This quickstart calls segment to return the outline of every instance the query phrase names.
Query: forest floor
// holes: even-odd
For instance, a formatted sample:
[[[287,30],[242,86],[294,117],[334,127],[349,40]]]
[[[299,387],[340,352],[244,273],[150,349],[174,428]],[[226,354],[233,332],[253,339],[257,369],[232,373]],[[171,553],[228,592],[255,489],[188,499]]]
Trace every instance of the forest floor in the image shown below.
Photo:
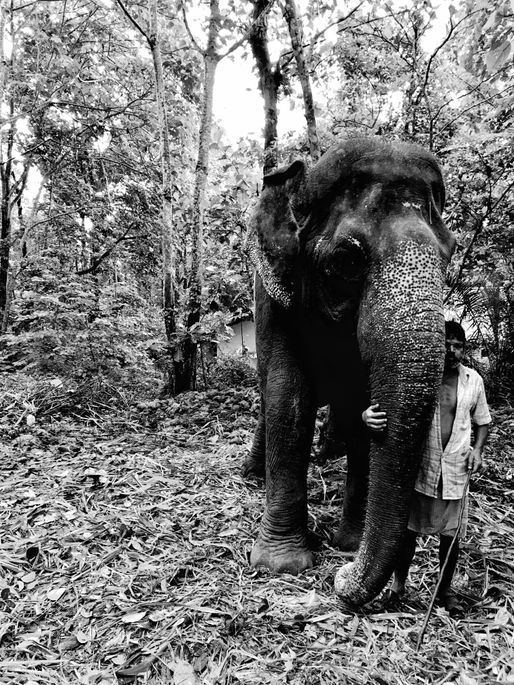
[[[297,576],[276,576],[250,568],[248,559],[265,501],[262,488],[242,480],[239,469],[251,443],[257,408],[256,391],[250,388],[190,393],[175,399],[140,402],[131,406],[86,407],[63,413],[48,391],[44,413],[29,392],[12,385],[0,399],[0,429],[5,436],[0,445],[0,683],[32,685],[138,683],[185,685],[204,684],[297,685],[428,683],[449,684],[514,683],[514,420],[511,409],[498,408],[487,452],[488,469],[472,482],[470,522],[461,557],[457,585],[467,609],[465,618],[453,621],[443,609],[434,610],[421,649],[415,647],[437,575],[437,551],[432,538],[422,543],[412,569],[410,589],[400,611],[385,612],[380,597],[359,613],[345,613],[333,591],[334,572],[349,558],[329,545],[330,532],[337,523],[344,479],[344,459],[311,465],[309,473],[310,524],[319,541],[315,568]]]

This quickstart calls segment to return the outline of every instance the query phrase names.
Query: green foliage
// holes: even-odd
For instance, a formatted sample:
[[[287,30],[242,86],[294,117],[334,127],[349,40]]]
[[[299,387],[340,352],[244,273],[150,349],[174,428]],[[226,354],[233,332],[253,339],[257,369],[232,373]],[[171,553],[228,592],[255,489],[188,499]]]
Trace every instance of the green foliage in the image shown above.
[[[200,385],[206,389],[211,388],[223,389],[228,388],[257,387],[257,374],[255,368],[244,361],[233,356],[220,356],[208,365],[207,372]]]
[[[101,283],[94,277],[81,277],[74,274],[66,274],[55,268],[55,260],[42,258],[26,267],[23,278],[23,295],[14,303],[12,332],[1,339],[5,362],[14,368],[22,368],[31,373],[49,375],[80,383],[102,378],[119,388],[150,388],[158,378],[146,352],[147,342],[158,330],[158,311],[153,310],[136,291],[134,286],[121,283]]]
[[[75,379],[102,377],[124,388],[145,381],[156,384],[161,375],[144,352],[151,339],[166,347],[161,322],[161,196],[160,157],[152,57],[145,38],[131,25],[116,3],[79,0],[73,2],[15,3],[12,18],[13,59],[3,93],[3,110],[13,109],[16,156],[13,183],[18,183],[29,166],[41,172],[42,190],[36,201],[25,198],[13,209],[10,265],[11,327],[1,346],[13,367]],[[310,2],[302,9],[306,49],[318,98],[318,126],[323,149],[341,134],[368,133],[417,141],[432,148],[443,161],[448,189],[447,221],[459,240],[450,274],[448,305],[474,323],[480,345],[488,350],[492,378],[499,396],[510,397],[513,341],[512,264],[508,257],[514,247],[512,206],[513,160],[511,135],[514,95],[512,8],[511,0],[460,0],[452,5],[418,1],[401,5],[370,3],[345,10],[337,2]],[[211,157],[204,226],[203,313],[189,334],[206,347],[222,336],[231,316],[251,311],[253,271],[243,249],[247,221],[261,184],[261,142],[249,139],[229,144],[215,123],[210,149]],[[177,261],[177,336],[185,337],[193,239],[192,208],[202,89],[202,59],[192,44],[178,4],[159,2],[165,87],[173,159],[172,224]],[[302,106],[290,44],[279,6],[273,6],[267,19],[274,61],[279,56],[280,98],[298,108]],[[228,0],[220,5],[222,17],[215,48],[222,54],[248,27],[252,4]],[[300,130],[280,140],[279,159],[308,155],[306,137]],[[184,3],[192,33],[203,48],[208,8]],[[147,6],[128,0],[124,4],[141,25],[147,26]],[[442,12],[448,9],[446,27],[441,21]]]
[[[513,25],[514,9],[510,0],[468,0],[465,4],[467,11],[474,14],[474,29],[468,37],[465,48],[462,52],[462,61],[468,71],[503,78],[509,70],[512,78],[512,56],[514,52],[514,34]]]
[[[514,375],[514,300],[512,290],[514,275],[512,256],[514,249],[514,217],[511,198],[514,185],[514,163],[510,135],[506,134],[460,135],[461,144],[448,151],[448,184],[451,192],[449,206],[449,223],[459,242],[449,274],[448,305],[473,324],[477,341],[488,357],[491,394],[496,399],[513,401]]]
[[[246,208],[241,206],[248,194],[248,183],[244,180],[239,184],[228,188],[218,196],[209,209],[210,229],[205,240],[205,280],[207,291],[205,300],[210,309],[220,309],[230,313],[241,312],[248,313],[252,308],[253,286],[253,269],[243,249],[246,235]]]

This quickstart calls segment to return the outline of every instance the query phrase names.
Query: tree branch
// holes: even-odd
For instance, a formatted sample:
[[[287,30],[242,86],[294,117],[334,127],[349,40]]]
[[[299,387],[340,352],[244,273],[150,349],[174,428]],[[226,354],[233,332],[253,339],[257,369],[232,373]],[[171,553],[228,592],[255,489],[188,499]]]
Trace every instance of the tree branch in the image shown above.
[[[439,135],[454,123],[464,114],[477,107],[481,105],[492,101],[502,94],[514,88],[514,84],[510,84],[500,91],[494,94],[487,98],[485,98],[479,102],[473,104],[461,111],[458,116],[454,117],[449,123],[448,121],[439,132]]]
[[[127,234],[135,225],[135,223],[131,223],[127,228],[125,232],[110,246],[100,255],[94,259],[90,267],[80,270],[76,271],[77,275],[84,275],[95,272],[103,261],[109,256],[118,244],[124,241],[132,240],[144,237],[146,236],[127,236]]]
[[[270,0],[257,17],[253,19],[250,25],[241,38],[232,45],[226,52],[219,56],[220,61],[233,52],[246,42],[249,38],[253,30],[255,24],[256,24],[263,18],[268,14],[276,0]]]
[[[334,21],[329,23],[327,26],[317,32],[312,38],[310,44],[312,48],[321,36],[325,33],[332,27],[336,25],[344,23],[348,19],[359,10],[363,3],[362,1],[361,1],[345,15]]]
[[[499,72],[495,72],[495,73],[489,76],[476,85],[472,86],[465,80],[461,78],[459,80],[463,81],[468,89],[464,92],[457,95],[453,95],[440,105],[434,114],[433,119],[434,123],[438,119],[442,111],[451,103],[469,96],[475,92],[480,91],[480,88],[489,81],[491,81],[496,78]]]
[[[395,45],[393,41],[388,38],[381,32],[377,29],[376,31],[372,29],[371,32],[362,31],[361,36],[372,36],[380,40],[391,48],[398,56],[407,66],[411,71],[414,67],[413,61],[400,52],[398,45]],[[360,28],[358,26],[352,28]]]
[[[21,176],[17,179],[16,179],[13,172],[11,175],[14,181],[9,194],[12,199],[11,203],[13,207],[19,200],[25,189],[29,170],[29,165],[25,163]]]
[[[183,19],[186,30],[192,42],[195,49],[203,55],[205,51],[200,47],[195,38],[191,30],[188,22],[187,17],[185,6],[183,2],[180,3],[180,8],[182,12]]]
[[[463,272],[464,266],[470,254],[474,244],[483,226],[484,217],[477,217],[472,237],[464,253],[457,273],[452,286],[446,296],[444,297],[443,304],[447,302],[451,296],[455,292]]]
[[[425,70],[425,74],[422,86],[421,87],[421,92],[425,92],[428,82],[432,65],[435,58],[439,52],[448,42],[453,34],[459,26],[461,24],[472,16],[478,12],[483,10],[474,10],[454,24],[452,22],[450,17],[450,29],[445,37],[439,45],[438,45],[430,56]]]
[[[63,217],[72,215],[77,213],[88,208],[90,205],[84,206],[75,208],[69,211],[51,215],[32,224],[31,229],[37,226],[54,220]]]
[[[444,299],[444,303],[447,302],[456,289],[461,277],[466,263],[468,259],[474,244],[482,229],[486,218],[490,218],[491,214],[495,211],[498,206],[510,192],[514,185],[514,181],[512,181],[505,189],[498,198],[495,199],[494,203],[490,205],[487,215],[477,217],[475,221],[475,226],[473,235],[464,253],[457,273],[452,286]]]
[[[412,41],[410,33],[407,31],[405,27],[399,20],[396,13],[391,13],[390,15],[394,22],[400,27],[401,31],[404,35],[406,41],[409,45],[413,45],[413,41]],[[415,28],[415,25],[413,23],[412,28]]]
[[[152,47],[152,39],[136,20],[129,12],[126,8],[122,1],[123,0],[115,0],[120,7],[125,15],[137,30],[137,31],[143,35],[147,42],[150,47]]]

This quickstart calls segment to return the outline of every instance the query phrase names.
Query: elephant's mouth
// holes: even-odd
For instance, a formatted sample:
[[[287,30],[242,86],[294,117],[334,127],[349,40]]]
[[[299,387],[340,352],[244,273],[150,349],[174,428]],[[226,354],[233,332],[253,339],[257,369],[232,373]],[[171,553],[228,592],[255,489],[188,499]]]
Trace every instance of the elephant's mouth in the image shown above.
[[[324,297],[322,292],[320,298],[321,299],[320,308],[326,318],[338,324],[342,323],[349,318],[354,317],[358,307],[358,298],[351,299],[347,298],[344,302],[334,302],[328,297]]]
[[[346,238],[334,249],[322,240],[317,243],[314,251],[315,271],[317,275],[315,286],[316,297],[314,301],[314,307],[328,318],[336,322],[341,322],[350,315],[354,315],[358,309],[364,285],[368,271],[368,260],[366,252],[359,240],[352,238]]]

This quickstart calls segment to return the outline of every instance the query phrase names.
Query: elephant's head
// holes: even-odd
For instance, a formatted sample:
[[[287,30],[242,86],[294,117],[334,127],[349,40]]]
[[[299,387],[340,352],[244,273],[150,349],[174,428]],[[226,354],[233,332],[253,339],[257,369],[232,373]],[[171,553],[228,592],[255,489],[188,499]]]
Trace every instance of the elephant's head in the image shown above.
[[[444,357],[444,323],[442,297],[444,271],[456,242],[440,217],[444,203],[444,185],[436,158],[415,145],[390,143],[374,138],[347,141],[334,146],[310,171],[299,161],[266,177],[260,205],[254,219],[256,267],[270,296],[287,308],[297,307],[317,312],[343,329],[350,327],[357,332],[360,353],[369,370],[371,395],[388,414],[388,430],[381,440],[372,440],[368,503],[363,540],[355,561],[340,571],[336,579],[336,591],[349,602],[360,605],[377,594],[390,576],[406,525],[409,501],[417,472],[422,444],[433,413]]]

